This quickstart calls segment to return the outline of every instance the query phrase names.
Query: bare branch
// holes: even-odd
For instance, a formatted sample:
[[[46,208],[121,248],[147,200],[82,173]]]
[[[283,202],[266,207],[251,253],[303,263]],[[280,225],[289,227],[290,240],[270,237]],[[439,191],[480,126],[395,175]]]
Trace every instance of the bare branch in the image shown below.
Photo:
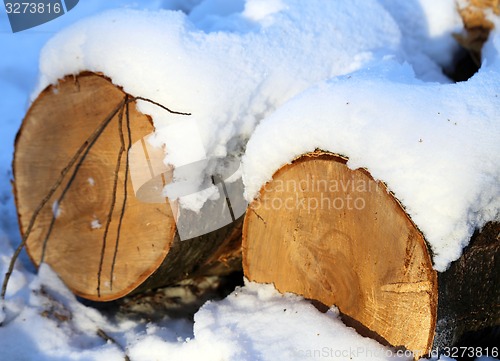
[[[150,99],[142,97],[138,96],[140,97],[134,97],[133,96],[132,101],[141,100],[148,102],[157,106],[169,112],[169,113],[181,115],[191,115],[191,113],[189,113],[174,111],[163,105]]]
[[[110,336],[103,330],[99,328],[96,333],[98,333],[96,334],[107,342],[110,342],[114,344],[122,350],[124,354],[124,360],[126,361],[130,361],[130,359],[126,352],[125,348],[120,345],[115,339]]]

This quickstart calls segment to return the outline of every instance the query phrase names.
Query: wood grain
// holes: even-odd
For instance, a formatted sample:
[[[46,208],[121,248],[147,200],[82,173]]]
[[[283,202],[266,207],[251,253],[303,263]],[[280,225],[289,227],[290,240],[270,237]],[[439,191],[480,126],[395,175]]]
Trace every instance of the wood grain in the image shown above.
[[[406,214],[402,207],[387,190],[383,183],[374,181],[366,170],[349,170],[344,159],[329,153],[315,152],[301,157],[292,163],[281,168],[261,190],[259,198],[251,204],[245,219],[243,234],[243,263],[245,275],[252,281],[271,283],[282,292],[293,292],[328,306],[336,305],[352,325],[361,325],[367,334],[383,343],[421,351],[421,355],[427,353],[432,345],[436,320],[437,294],[437,274],[432,268],[431,259],[422,235]]]

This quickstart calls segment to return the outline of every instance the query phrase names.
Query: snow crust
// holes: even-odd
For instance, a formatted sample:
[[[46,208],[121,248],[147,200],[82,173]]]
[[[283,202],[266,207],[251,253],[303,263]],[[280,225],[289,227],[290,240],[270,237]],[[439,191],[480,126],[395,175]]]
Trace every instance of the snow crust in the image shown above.
[[[389,58],[360,71],[324,82],[300,94],[260,123],[248,143],[243,162],[243,173],[247,200],[252,200],[265,182],[269,181],[275,171],[301,154],[320,149],[347,156],[349,160],[347,164],[352,169],[367,168],[375,179],[382,180],[401,202],[432,247],[434,267],[443,272],[451,261],[458,259],[475,229],[500,217],[500,124],[497,119],[500,109],[500,65],[497,55],[500,39],[499,32],[494,32],[486,48],[484,63],[479,72],[466,82],[451,84],[425,83],[415,78],[413,71],[408,65],[398,63]]]
[[[194,325],[186,320],[165,319],[156,323],[144,322],[140,323],[125,319],[111,321],[95,309],[82,305],[48,266],[42,264],[38,276],[16,281],[25,285],[22,289],[23,297],[19,293],[6,302],[6,324],[0,327],[0,349],[5,360],[82,360],[96,360],[123,361],[125,351],[132,361],[168,360],[177,361],[192,360],[216,361],[225,360],[252,361],[272,361],[279,359],[298,361],[309,359],[352,357],[357,360],[411,360],[410,355],[385,347],[370,339],[362,337],[342,323],[336,308],[332,308],[324,315],[307,301],[298,296],[278,293],[271,285],[261,285],[247,282],[244,287],[238,288],[224,300],[216,302],[208,302],[195,314]],[[98,336],[100,329],[116,341],[111,343]]]
[[[441,72],[441,68],[451,72],[455,55],[458,50],[458,44],[450,34],[460,33],[463,26],[460,16],[457,10],[457,4],[455,0],[446,0],[436,1],[432,0],[406,1],[381,0],[379,1],[392,16],[399,26],[402,34],[401,47],[405,57],[412,66],[418,78],[430,81],[437,80],[445,83],[451,81]]]
[[[290,294],[281,295],[270,285],[262,285],[246,282],[245,287],[237,289],[225,299],[219,302],[207,302],[195,316],[194,339],[190,339],[176,345],[166,345],[163,340],[156,335],[145,335],[131,349],[130,356],[135,359],[136,354],[138,360],[151,360],[160,355],[158,351],[176,358],[197,359],[198,355],[205,354],[204,360],[272,361],[281,359],[302,361],[306,359],[336,358],[367,360],[409,360],[409,355],[399,355],[393,350],[383,347],[372,340],[359,336],[353,329],[345,327],[340,320],[338,310],[334,307],[324,315],[308,302],[297,296]]]
[[[84,20],[64,30],[49,41],[42,51],[40,63],[40,83],[33,97],[44,88],[64,76],[86,70],[102,72],[132,95],[146,97],[177,111],[191,112],[201,137],[180,137],[181,132],[170,131],[169,126],[187,127],[188,117],[171,114],[152,104],[140,102],[139,110],[152,116],[156,129],[154,144],[165,144],[166,154],[165,162],[176,167],[193,161],[193,152],[201,146],[208,159],[223,159],[228,156],[241,155],[245,143],[257,123],[287,100],[317,82],[336,75],[346,74],[363,67],[387,53],[398,54],[401,35],[397,24],[378,2],[373,0],[337,1],[310,0],[306,6],[299,0],[279,0],[270,1],[250,0],[246,2],[207,1],[194,8],[189,17],[182,12],[158,11],[117,10]],[[181,207],[197,211],[212,194],[206,191],[206,197],[181,197]],[[210,176],[214,169],[204,169],[192,175],[202,187],[204,174]]]

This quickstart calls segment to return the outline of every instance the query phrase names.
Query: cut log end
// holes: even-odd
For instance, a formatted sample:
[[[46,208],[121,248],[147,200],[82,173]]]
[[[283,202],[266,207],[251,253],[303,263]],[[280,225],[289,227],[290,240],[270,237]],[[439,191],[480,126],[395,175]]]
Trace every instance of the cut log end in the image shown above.
[[[292,163],[281,168],[261,190],[260,195],[250,206],[246,214],[243,235],[243,266],[246,277],[253,282],[273,283],[280,292],[293,292],[328,306],[336,305],[344,316],[344,321],[354,326],[361,326],[365,333],[386,344],[401,346],[424,355],[431,349],[436,321],[437,299],[437,278],[423,236],[409,218],[401,206],[387,190],[383,183],[374,181],[367,171],[349,169],[344,158],[328,153],[316,152],[301,157]]]
[[[246,277],[252,281],[274,284],[279,291],[296,293],[311,300],[322,309],[335,305],[339,308],[343,321],[365,336],[369,336],[386,345],[405,348],[413,352],[416,359],[434,350],[454,346],[466,333],[488,329],[500,325],[500,309],[498,305],[500,285],[500,222],[490,222],[474,235],[460,259],[454,262],[446,272],[437,275],[432,266],[429,252],[423,237],[400,204],[381,182],[374,181],[368,172],[362,169],[352,170],[347,167],[345,158],[320,151],[304,155],[278,170],[271,181],[262,187],[258,198],[249,205],[243,228],[243,266]]]
[[[154,203],[146,203],[135,197],[130,171],[129,148],[154,131],[150,118],[137,111],[134,100],[103,76],[91,73],[84,73],[74,77],[67,77],[42,92],[31,107],[17,136],[13,166],[15,179],[14,186],[21,234],[28,233],[27,244],[28,254],[36,265],[45,262],[51,266],[71,290],[81,297],[96,301],[107,301],[119,298],[144,287],[157,287],[180,281],[202,270],[206,275],[228,273],[238,268],[239,246],[235,248],[230,226],[218,232],[181,242],[177,237],[176,224],[170,203],[167,199]],[[145,172],[151,170],[150,157],[146,153],[148,164],[141,165]],[[196,252],[186,251],[189,247],[199,248]]]

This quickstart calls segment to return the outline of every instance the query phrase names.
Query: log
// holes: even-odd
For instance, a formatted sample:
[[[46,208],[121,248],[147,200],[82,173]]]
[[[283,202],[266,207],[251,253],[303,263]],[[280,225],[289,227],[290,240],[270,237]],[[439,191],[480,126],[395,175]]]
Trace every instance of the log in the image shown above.
[[[346,165],[347,159],[327,152],[318,151],[302,156],[277,171],[270,182],[263,186],[258,197],[250,205],[246,214],[243,229],[243,266],[245,276],[251,281],[273,284],[279,291],[296,293],[326,308],[337,305],[345,323],[357,329],[360,334],[371,337],[384,344],[411,350],[418,357],[428,354],[433,347],[448,345],[469,330],[499,324],[500,311],[498,305],[500,284],[499,275],[500,243],[498,238],[499,224],[488,225],[494,229],[482,234],[491,240],[480,250],[474,246],[464,254],[463,258],[447,272],[438,276],[432,265],[430,253],[423,236],[401,205],[382,182],[374,180],[366,169],[351,170]],[[467,314],[474,309],[474,317]],[[481,308],[475,308],[480,299]]]
[[[489,34],[494,28],[494,23],[488,19],[487,13],[490,12],[495,15],[500,15],[500,2],[497,0],[467,0],[460,3],[458,10],[464,25],[464,32],[461,34],[455,34],[455,38],[462,47],[467,50],[478,67],[480,67],[482,58],[481,55],[483,45],[487,41]]]
[[[470,242],[459,259],[451,264],[450,268],[445,272],[438,274],[439,294],[439,305],[437,313],[439,322],[436,326],[438,336],[434,341],[434,348],[458,344],[464,336],[474,333],[489,329],[500,326],[500,222],[489,222],[480,231],[476,230]],[[461,341],[466,343],[467,339]]]
[[[17,135],[13,163],[15,196],[21,233],[27,237],[26,245],[28,254],[36,266],[43,262],[50,265],[76,295],[95,301],[111,301],[132,293],[167,285],[192,277],[227,274],[241,268],[241,235],[242,217],[226,225],[181,240],[177,227],[180,219],[196,220],[209,214],[213,219],[227,210],[224,197],[205,206],[199,215],[179,209],[176,204],[161,196],[161,189],[168,181],[168,172],[159,174],[157,168],[163,166],[163,150],[154,154],[144,140],[154,129],[150,118],[136,109],[136,98],[127,94],[103,75],[86,72],[75,76],[68,76],[43,91],[31,106]],[[146,190],[133,184],[134,179],[152,179]],[[157,190],[158,200],[147,199],[152,188]]]

